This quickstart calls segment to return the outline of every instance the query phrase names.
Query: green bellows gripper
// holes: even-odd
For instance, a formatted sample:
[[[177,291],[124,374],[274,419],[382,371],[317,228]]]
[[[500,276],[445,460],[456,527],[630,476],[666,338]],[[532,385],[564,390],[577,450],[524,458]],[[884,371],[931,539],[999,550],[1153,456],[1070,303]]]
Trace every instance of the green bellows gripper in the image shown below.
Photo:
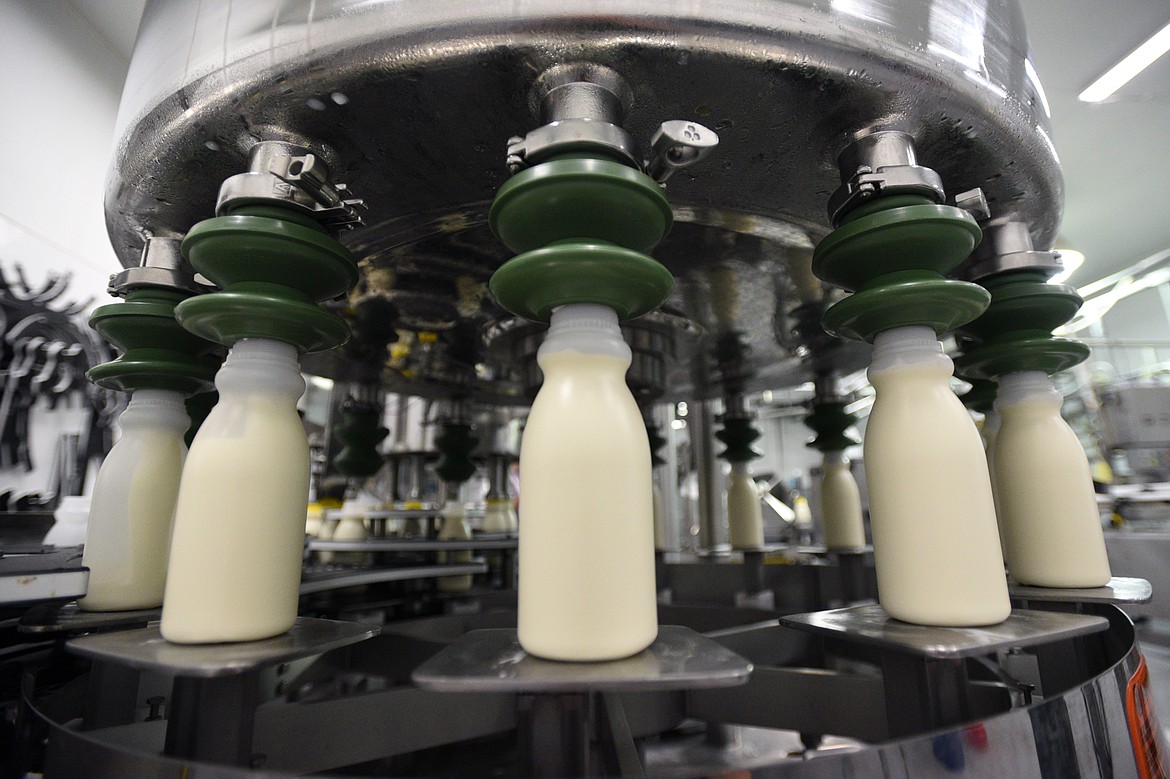
[[[439,459],[435,467],[435,472],[444,482],[455,484],[463,482],[470,478],[475,472],[475,465],[470,455],[478,442],[478,437],[474,435],[473,427],[469,424],[456,422],[443,422],[441,426],[441,431],[435,438],[435,447],[439,454]]]
[[[826,330],[839,337],[872,342],[876,334],[901,326],[929,326],[940,334],[972,320],[985,310],[991,297],[980,285],[944,278],[969,256],[982,237],[975,219],[958,207],[940,205],[921,195],[892,195],[875,197],[844,215],[841,225],[818,244],[814,252],[812,269],[820,279],[855,293],[827,309],[822,321]]]
[[[751,419],[742,417],[724,419],[723,428],[715,433],[715,437],[721,441],[726,447],[718,456],[732,463],[738,463],[747,462],[763,455],[752,447],[752,443],[762,435],[759,429],[755,427]]]
[[[324,351],[345,342],[350,330],[342,319],[321,309],[316,303],[337,297],[348,290],[358,279],[357,266],[349,252],[312,218],[284,206],[250,205],[192,226],[181,244],[182,253],[196,270],[222,290],[190,299],[176,307],[176,317],[183,327],[201,337],[229,346],[242,338],[257,337],[290,343],[303,352]]]
[[[490,291],[503,308],[521,317],[547,322],[556,306],[594,302],[614,309],[622,321],[644,315],[661,305],[673,289],[673,274],[644,253],[662,241],[672,222],[671,208],[657,183],[643,172],[600,156],[561,155],[519,172],[501,187],[490,209],[489,224],[497,237],[519,255],[501,266],[490,279]]]
[[[961,328],[960,332],[973,342],[955,362],[957,374],[967,379],[990,379],[1010,373],[1035,370],[1051,374],[1070,368],[1087,359],[1091,350],[1079,342],[1052,336],[1052,331],[1075,316],[1083,301],[1074,289],[1066,285],[1048,284],[1046,272],[1035,270],[1004,271],[980,281],[991,294],[991,304],[983,315]]]
[[[341,474],[351,477],[368,477],[378,472],[383,464],[383,459],[376,446],[387,436],[389,431],[380,425],[380,411],[379,407],[362,404],[347,404],[341,410],[341,420],[334,430],[334,435],[342,444],[342,450],[333,458],[333,463]]]
[[[379,296],[369,296],[355,303],[346,313],[350,331],[350,338],[346,346],[347,355],[366,364],[380,366],[387,360],[387,346],[398,338],[397,327],[398,311],[390,300]]]
[[[667,443],[667,439],[660,433],[657,425],[652,423],[647,422],[645,426],[647,434],[651,457],[651,463],[652,467],[663,465],[667,462],[659,453],[662,447]]]
[[[123,352],[118,358],[90,369],[86,375],[91,381],[104,388],[126,392],[142,389],[173,390],[189,396],[210,390],[219,361],[206,358],[213,345],[182,328],[175,318],[176,307],[191,296],[186,292],[143,286],[128,291],[124,302],[100,306],[90,317],[90,325],[100,335]]]
[[[855,416],[847,412],[845,403],[837,402],[815,403],[812,410],[804,419],[804,424],[815,432],[815,436],[805,445],[823,452],[839,452],[860,443],[845,432],[858,421]]]

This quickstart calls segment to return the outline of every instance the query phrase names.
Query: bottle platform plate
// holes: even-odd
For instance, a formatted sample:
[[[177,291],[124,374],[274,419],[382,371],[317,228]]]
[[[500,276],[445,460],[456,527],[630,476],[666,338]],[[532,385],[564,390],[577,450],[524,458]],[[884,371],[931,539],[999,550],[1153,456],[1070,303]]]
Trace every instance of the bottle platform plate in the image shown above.
[[[658,637],[650,647],[629,658],[602,662],[556,662],[531,656],[520,647],[516,630],[506,629],[475,630],[465,634],[417,668],[412,677],[417,686],[443,692],[493,692],[536,693],[673,690],[735,686],[746,682],[753,668],[748,661],[711,639],[685,627],[668,625],[659,627]]]
[[[784,616],[780,618],[780,623],[791,628],[832,638],[877,646],[883,649],[937,659],[955,659],[990,653],[1003,649],[1043,644],[1106,630],[1109,622],[1103,617],[1071,613],[1017,609],[1001,624],[979,627],[940,627],[916,625],[891,618],[879,605],[873,604],[840,609]]]

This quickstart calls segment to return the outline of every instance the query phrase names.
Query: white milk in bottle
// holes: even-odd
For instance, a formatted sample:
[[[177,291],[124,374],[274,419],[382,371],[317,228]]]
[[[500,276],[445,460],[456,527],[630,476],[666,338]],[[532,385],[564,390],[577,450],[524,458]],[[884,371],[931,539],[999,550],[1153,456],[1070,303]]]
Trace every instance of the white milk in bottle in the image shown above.
[[[944,353],[932,329],[918,326],[897,328],[877,335],[869,376],[877,394],[865,434],[865,464],[870,502],[871,527],[881,606],[893,617],[912,623],[943,626],[976,626],[1000,623],[1011,613],[999,544],[992,493],[983,446],[974,423],[949,386],[954,364]]]
[[[161,623],[162,637],[176,643],[207,643],[257,640],[281,634],[291,627],[296,618],[309,478],[309,452],[305,432],[294,405],[304,389],[294,346],[279,342],[251,337],[235,343],[215,380],[221,397],[194,439],[185,465],[177,503],[172,549]]]
[[[166,390],[136,389],[119,421],[123,433],[102,464],[94,487],[82,564],[90,568],[87,595],[77,602],[86,611],[113,611],[154,608],[162,605],[172,522],[186,447],[182,438],[190,423],[181,393]]]
[[[377,507],[377,501],[365,496],[359,495],[345,499],[340,510],[340,518],[328,540],[350,542],[363,542],[369,540],[370,534],[366,524],[366,515]],[[333,552],[329,558],[322,557],[322,562],[330,562],[338,564],[358,566],[368,564],[373,557],[368,553],[359,551]]]
[[[465,505],[459,500],[447,500],[441,512],[441,524],[438,536],[440,540],[466,541],[471,539],[470,527],[466,517]],[[435,584],[440,592],[454,593],[469,591],[472,585],[472,574],[440,577]],[[472,561],[473,555],[471,550],[459,550],[459,551],[439,553],[439,562],[449,564],[468,563]]]
[[[1088,460],[1073,430],[1060,415],[1062,401],[1045,372],[1026,371],[1001,376],[995,407],[1003,420],[995,444],[994,462],[1009,574],[1021,584],[1046,587],[1095,587],[1107,584],[1111,576]]]
[[[554,312],[549,332],[537,355],[545,380],[532,406],[521,447],[521,530],[519,544],[519,641],[528,653],[553,660],[598,661],[630,656],[650,646],[657,634],[650,450],[642,417],[623,376],[631,363],[631,351],[621,337],[616,312],[602,305],[567,305]]]
[[[727,511],[729,535],[729,542],[734,549],[760,549],[764,543],[761,502],[754,479],[750,473],[746,462],[732,462],[727,493]]]
[[[820,498],[825,544],[828,549],[836,551],[858,550],[865,546],[865,533],[859,488],[850,468],[850,462],[843,452],[828,452],[824,453]]]
[[[487,498],[482,528],[485,533],[515,533],[517,529],[517,517],[511,499],[505,498]]]

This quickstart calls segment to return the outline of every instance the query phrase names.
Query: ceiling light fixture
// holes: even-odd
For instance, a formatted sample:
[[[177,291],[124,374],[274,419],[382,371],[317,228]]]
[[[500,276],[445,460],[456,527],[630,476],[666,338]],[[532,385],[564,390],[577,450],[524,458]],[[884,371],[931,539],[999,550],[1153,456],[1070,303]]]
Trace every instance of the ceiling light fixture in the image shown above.
[[[1170,22],[1106,72],[1078,95],[1078,99],[1084,102],[1097,103],[1104,101],[1132,79],[1170,50]]]

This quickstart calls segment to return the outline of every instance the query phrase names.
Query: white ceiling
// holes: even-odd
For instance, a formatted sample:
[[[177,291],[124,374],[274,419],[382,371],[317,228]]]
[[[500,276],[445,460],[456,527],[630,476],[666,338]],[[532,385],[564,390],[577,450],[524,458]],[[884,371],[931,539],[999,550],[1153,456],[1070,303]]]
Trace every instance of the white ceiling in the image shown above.
[[[125,62],[129,62],[140,20],[146,0],[68,0],[78,13],[88,21],[121,57]]]
[[[1071,278],[1078,286],[1134,263],[1170,245],[1170,200],[1165,191],[1170,182],[1170,56],[1164,57],[1105,104],[1081,104],[1075,97],[1082,89],[1170,20],[1170,3],[1165,0],[1022,0],[1035,62],[1052,109],[1056,145],[1064,166],[1068,194],[1062,231],[1068,246],[1086,254],[1086,265]],[[79,13],[128,61],[145,0],[69,0]]]
[[[1165,0],[1022,0],[1036,67],[1051,105],[1056,147],[1063,163],[1067,192],[1062,232],[1070,246],[1086,254],[1086,265],[1070,279],[1078,287],[1170,247],[1170,200],[1165,189],[1170,182],[1170,54],[1161,59],[1104,104],[1086,104],[1075,99],[1084,88],[1170,20],[1170,3]]]

